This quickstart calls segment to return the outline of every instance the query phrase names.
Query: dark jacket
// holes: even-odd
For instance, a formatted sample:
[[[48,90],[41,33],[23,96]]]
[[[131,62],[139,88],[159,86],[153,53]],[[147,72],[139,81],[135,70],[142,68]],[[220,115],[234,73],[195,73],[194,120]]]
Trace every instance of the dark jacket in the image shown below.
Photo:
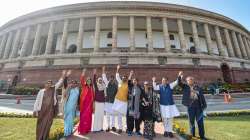
[[[173,90],[170,85],[171,83],[169,84],[165,84],[167,85],[160,84],[159,86],[160,100],[160,104],[163,105],[167,106],[168,105],[174,105],[175,103],[174,104],[173,94]],[[178,85],[181,80],[181,77],[178,77],[177,79],[177,83]]]
[[[114,81],[114,83],[109,82],[106,90],[107,94],[106,92],[107,96],[105,98],[105,102],[112,103],[114,103],[115,98],[118,88],[117,82],[116,84]]]
[[[190,86],[186,85],[188,84],[181,83],[179,84],[182,88],[183,95],[182,98],[182,104],[185,106],[190,107],[191,103],[192,103],[191,94]],[[207,108],[207,106],[205,98],[203,94],[203,92],[201,88],[196,85],[195,86],[194,88],[199,91],[198,94],[199,107],[203,110]]]
[[[159,91],[160,95],[160,104],[162,105],[166,105],[164,106],[169,105],[174,105],[175,103],[174,104],[173,93],[173,89],[171,89],[169,84],[165,85],[161,85],[163,84],[159,85],[159,89],[160,89]]]

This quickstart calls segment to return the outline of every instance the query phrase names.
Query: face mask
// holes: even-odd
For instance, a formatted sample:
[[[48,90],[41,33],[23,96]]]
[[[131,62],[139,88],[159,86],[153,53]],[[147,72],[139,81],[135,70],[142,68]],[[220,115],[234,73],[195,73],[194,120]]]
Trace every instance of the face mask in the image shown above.
[[[87,85],[90,85],[91,84],[91,80],[89,79],[86,81]]]

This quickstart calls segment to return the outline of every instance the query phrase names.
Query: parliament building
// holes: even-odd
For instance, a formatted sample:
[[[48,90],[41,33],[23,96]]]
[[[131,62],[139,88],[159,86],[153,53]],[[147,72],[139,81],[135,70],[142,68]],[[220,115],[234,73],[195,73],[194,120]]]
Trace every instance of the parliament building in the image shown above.
[[[88,68],[89,77],[93,68],[99,68],[97,72],[101,74],[101,66],[106,65],[108,72],[107,76],[116,74],[115,73],[117,63],[122,65],[121,74],[128,74],[131,69],[135,71],[135,76],[138,77],[139,81],[150,80],[152,76],[156,76],[159,81],[162,76],[167,77],[171,80],[175,79],[179,70],[184,71],[184,74],[193,76],[201,83],[207,83],[216,81],[220,79],[225,82],[234,83],[238,83],[250,80],[250,33],[246,28],[236,21],[222,15],[212,12],[196,8],[179,5],[151,2],[118,1],[114,2],[95,2],[75,4],[55,7],[33,12],[16,18],[8,22],[0,27],[0,80],[4,80],[11,83],[39,85],[49,79],[56,81],[61,74],[61,70],[66,69],[73,69],[73,78],[78,80],[82,68]]]

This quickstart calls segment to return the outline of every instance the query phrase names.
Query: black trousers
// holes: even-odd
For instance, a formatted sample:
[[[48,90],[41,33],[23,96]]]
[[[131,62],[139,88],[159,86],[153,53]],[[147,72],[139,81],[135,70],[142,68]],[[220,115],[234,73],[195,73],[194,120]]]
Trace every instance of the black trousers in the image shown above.
[[[199,134],[201,138],[204,138],[205,134],[204,125],[203,112],[200,107],[188,107],[188,115],[189,119],[190,129],[192,135],[195,136],[195,119],[196,121],[198,126],[199,132]]]
[[[134,117],[130,116],[127,115],[126,118],[127,126],[127,130],[128,132],[132,132],[135,127],[137,133],[138,132],[140,131],[140,125],[142,121],[141,118],[135,119]]]

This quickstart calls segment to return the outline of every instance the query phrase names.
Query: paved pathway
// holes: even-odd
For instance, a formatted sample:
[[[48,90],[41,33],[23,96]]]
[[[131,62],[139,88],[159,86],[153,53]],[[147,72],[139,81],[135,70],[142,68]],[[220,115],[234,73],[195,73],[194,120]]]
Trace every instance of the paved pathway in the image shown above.
[[[75,134],[72,136],[68,138],[63,138],[60,140],[143,140],[145,139],[141,136],[136,136],[134,135],[130,137],[129,138],[125,132],[124,132],[121,134],[119,134],[115,132],[107,132],[93,133],[89,133],[89,134],[84,136],[76,134],[78,133],[76,131]],[[163,131],[164,133],[163,125],[160,123],[155,123],[155,127],[156,137],[155,136],[154,140],[183,140],[183,138],[182,138],[176,134],[174,134],[174,138],[169,138],[163,137]],[[142,123],[141,128],[143,128],[143,124]]]

